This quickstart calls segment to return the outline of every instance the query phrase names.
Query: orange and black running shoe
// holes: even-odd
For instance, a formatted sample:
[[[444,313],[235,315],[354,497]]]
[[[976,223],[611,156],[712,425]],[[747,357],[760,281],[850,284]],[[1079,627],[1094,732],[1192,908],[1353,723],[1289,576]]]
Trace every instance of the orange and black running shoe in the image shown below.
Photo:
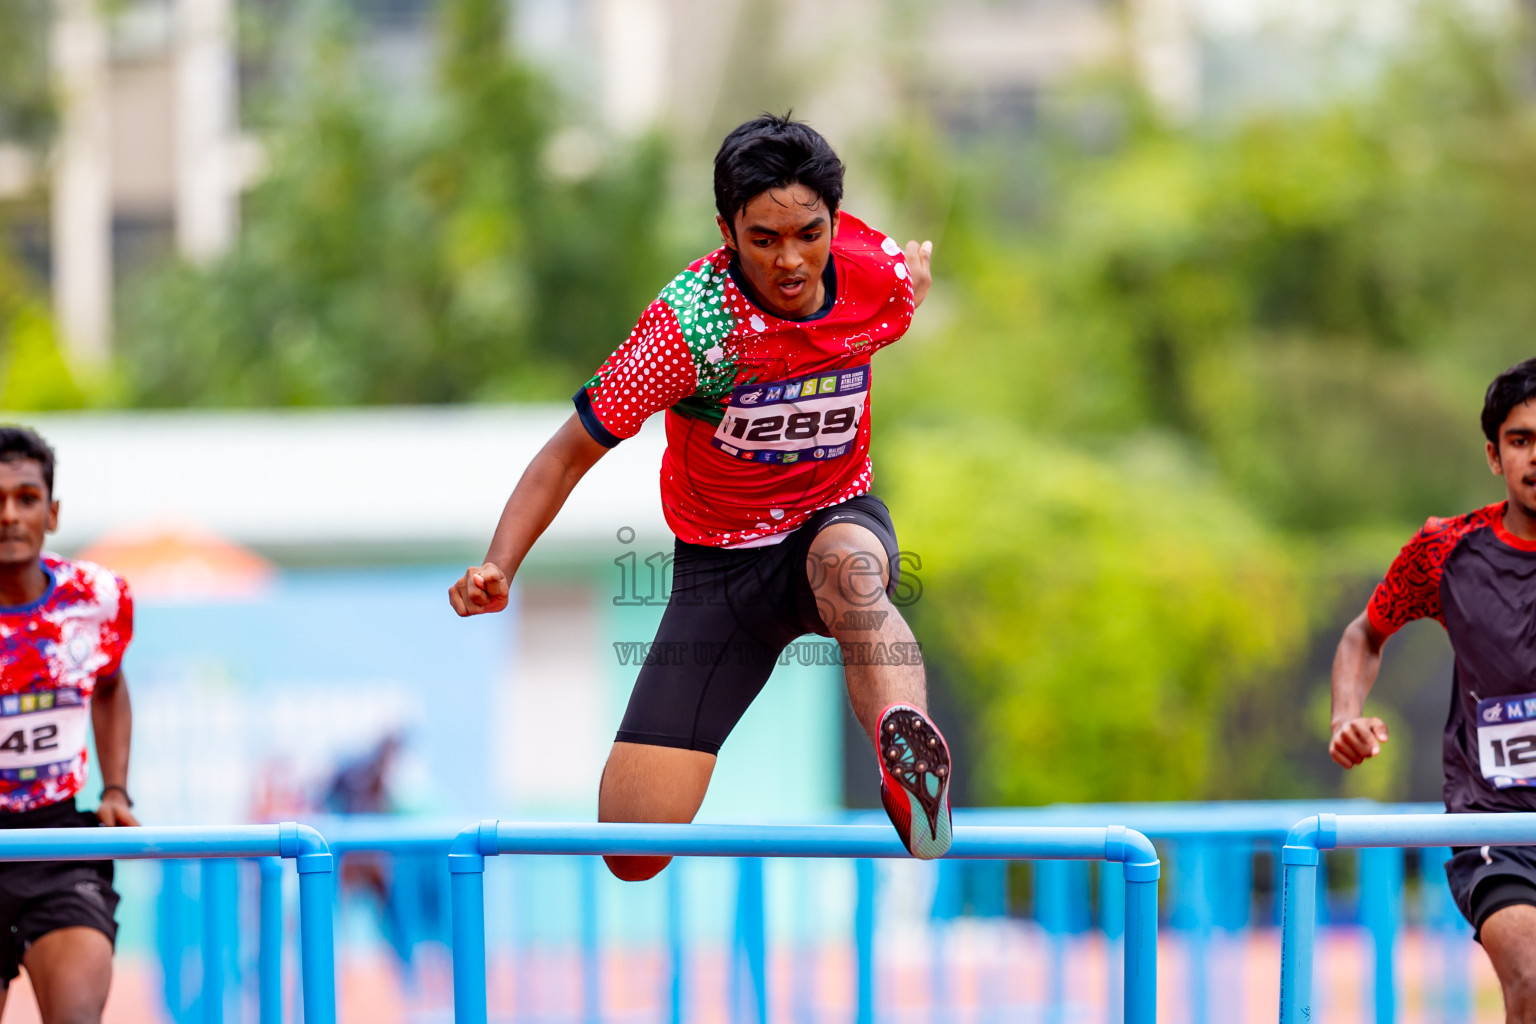
[[[877,736],[877,753],[880,764],[882,803],[905,846],[918,859],[940,858],[951,846],[952,827],[948,796],[951,767],[949,750],[940,732],[922,712],[907,704],[893,704],[880,715]]]

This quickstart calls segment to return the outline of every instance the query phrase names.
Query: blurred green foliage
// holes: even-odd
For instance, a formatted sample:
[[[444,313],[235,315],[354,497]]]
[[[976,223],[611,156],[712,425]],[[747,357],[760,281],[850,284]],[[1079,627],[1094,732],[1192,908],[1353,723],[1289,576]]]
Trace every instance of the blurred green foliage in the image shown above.
[[[79,408],[105,396],[99,393],[107,380],[90,379],[88,390],[65,360],[47,302],[46,289],[33,278],[16,254],[7,230],[19,214],[35,214],[40,194],[13,197],[0,207],[0,409],[25,411]],[[48,71],[50,0],[14,0],[7,4],[0,22],[0,143],[42,165],[41,157],[56,128],[56,108]]]
[[[960,667],[977,714],[982,757],[972,768],[988,799],[1010,803],[1120,799],[1166,799],[1173,795],[1207,793],[1231,781],[1219,777],[1223,743],[1217,721],[1263,672],[1283,666],[1306,633],[1299,566],[1277,536],[1176,447],[1152,437],[1130,438],[1098,452],[1083,451],[1027,433],[1005,419],[979,415],[963,423],[894,432],[885,437],[879,484],[898,504],[903,543],[921,558],[922,600],[917,604],[927,656]]]
[[[559,98],[506,50],[505,5],[494,0],[453,0],[440,6],[442,50],[429,112],[413,116],[390,109],[361,74],[345,28],[332,21],[315,29],[297,89],[280,99],[271,135],[270,173],[247,199],[239,242],[229,255],[206,267],[175,266],[139,284],[126,304],[121,343],[122,365],[136,402],[148,405],[302,405],[544,398],[570,390],[621,341],[656,286],[668,160],[661,144],[648,140],[611,155],[594,168],[550,168],[545,156],[555,144]]]
[[[1257,114],[1228,125],[1174,129],[1102,83],[1061,110],[1115,109],[1119,141],[1086,147],[1069,119],[1047,123],[1042,151],[1010,163],[1042,168],[1024,217],[1001,217],[1021,183],[962,163],[940,168],[925,134],[886,147],[882,159],[897,195],[929,183],[908,214],[940,237],[931,325],[884,357],[877,481],[900,511],[904,545],[925,558],[925,598],[912,611],[919,632],[972,707],[983,766],[977,800],[1027,800],[1299,795],[1340,785],[1326,761],[1326,651],[1358,606],[1360,580],[1378,578],[1396,548],[1426,516],[1456,513],[1503,497],[1482,461],[1481,389],[1501,369],[1531,355],[1536,247],[1536,121],[1523,34],[1496,35],[1449,18],[1434,21],[1374,90],[1328,106]],[[1353,791],[1401,796],[1401,773],[1379,763],[1357,771]],[[1394,696],[1387,685],[1372,700],[1392,720]]]
[[[55,125],[55,110],[48,72],[49,39],[48,34],[51,0],[6,0],[0,34],[0,141],[30,145],[36,145],[47,140]]]

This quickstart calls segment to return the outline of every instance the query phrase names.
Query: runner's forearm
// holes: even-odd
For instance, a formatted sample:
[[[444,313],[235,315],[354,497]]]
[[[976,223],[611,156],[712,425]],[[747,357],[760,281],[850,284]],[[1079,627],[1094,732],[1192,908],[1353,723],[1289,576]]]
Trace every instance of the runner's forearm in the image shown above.
[[[499,567],[509,580],[513,578],[531,547],[553,520],[578,482],[606,450],[591,439],[574,415],[540,451],[527,467],[504,507],[485,559]]]
[[[1337,731],[1340,726],[1362,716],[1366,698],[1378,674],[1381,661],[1381,643],[1370,626],[1364,613],[1349,624],[1340,640],[1332,667],[1331,702],[1331,731]]]
[[[120,673],[114,677],[99,681],[91,702],[92,723],[102,785],[127,786],[131,739],[132,719],[131,703],[126,683]]]

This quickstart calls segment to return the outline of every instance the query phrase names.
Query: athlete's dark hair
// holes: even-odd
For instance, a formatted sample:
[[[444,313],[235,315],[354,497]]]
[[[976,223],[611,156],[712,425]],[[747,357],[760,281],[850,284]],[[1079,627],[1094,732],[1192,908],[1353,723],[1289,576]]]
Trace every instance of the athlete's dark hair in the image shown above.
[[[740,125],[727,135],[716,155],[714,163],[714,187],[717,210],[734,232],[734,216],[754,197],[765,191],[798,183],[814,191],[833,213],[838,209],[843,193],[844,165],[824,138],[807,124],[792,119],[792,111],[781,116],[766,114]]]
[[[51,498],[54,484],[55,454],[51,447],[34,431],[29,428],[15,425],[0,425],[0,462],[9,463],[26,460],[34,460],[40,464],[43,478]]]
[[[1495,378],[1487,390],[1481,417],[1481,424],[1486,438],[1497,446],[1499,430],[1513,408],[1531,398],[1536,398],[1536,357],[1510,367]]]

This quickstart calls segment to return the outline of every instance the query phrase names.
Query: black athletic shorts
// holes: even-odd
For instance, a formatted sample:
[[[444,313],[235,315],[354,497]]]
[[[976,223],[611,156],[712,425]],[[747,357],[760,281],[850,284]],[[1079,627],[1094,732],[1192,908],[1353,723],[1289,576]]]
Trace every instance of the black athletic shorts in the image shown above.
[[[1495,911],[1514,904],[1536,905],[1536,847],[1526,846],[1453,847],[1453,856],[1445,865],[1448,881],[1458,907],[1472,926],[1479,941],[1482,925]]]
[[[0,862],[0,984],[7,984],[18,975],[23,956],[32,943],[51,931],[74,926],[91,927],[105,934],[114,944],[117,931],[115,912],[120,897],[113,887],[113,865],[111,861],[84,862]],[[94,813],[78,811],[72,798],[52,805],[18,813],[0,813],[0,828],[61,828],[98,826],[99,822]]]
[[[798,637],[811,633],[832,636],[819,612],[806,565],[811,544],[820,531],[838,522],[853,522],[870,530],[879,540],[891,572],[885,592],[891,595],[899,580],[897,541],[889,513],[882,500],[866,494],[816,512],[805,524],[775,545],[733,550],[675,542],[672,591],[655,639],[641,668],[617,736],[617,741],[716,752],[765,684],[785,648]],[[875,596],[879,588],[878,552],[866,564],[849,562],[846,570],[872,573]]]

